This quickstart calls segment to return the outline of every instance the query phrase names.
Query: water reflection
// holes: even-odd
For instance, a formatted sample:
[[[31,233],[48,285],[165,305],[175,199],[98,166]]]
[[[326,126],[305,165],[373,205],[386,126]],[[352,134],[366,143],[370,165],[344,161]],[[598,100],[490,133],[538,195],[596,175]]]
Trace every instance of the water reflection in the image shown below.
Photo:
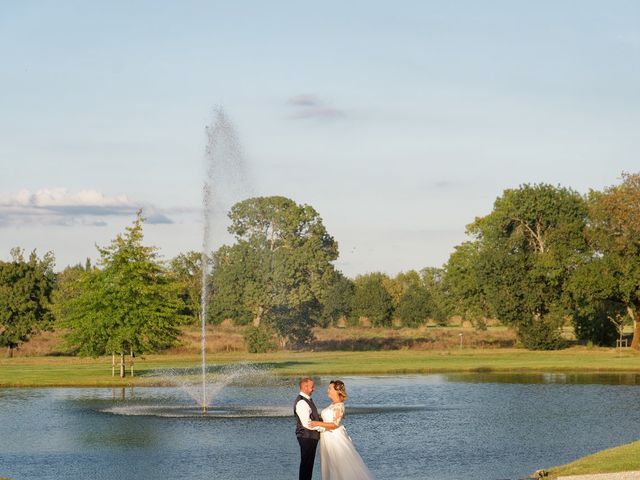
[[[640,385],[640,373],[619,373],[604,372],[592,373],[570,372],[542,372],[520,373],[510,373],[485,372],[481,373],[460,373],[444,375],[446,381],[454,382],[475,383],[531,384],[562,384],[585,385],[593,384],[596,385]]]

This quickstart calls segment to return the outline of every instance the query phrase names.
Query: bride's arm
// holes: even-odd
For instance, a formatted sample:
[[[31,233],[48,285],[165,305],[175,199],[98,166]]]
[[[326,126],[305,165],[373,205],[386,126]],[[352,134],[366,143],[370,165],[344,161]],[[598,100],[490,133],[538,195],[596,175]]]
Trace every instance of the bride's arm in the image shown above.
[[[318,426],[324,427],[327,431],[333,430],[339,427],[345,412],[343,404],[338,404],[333,407],[334,413],[334,422],[328,422],[312,421],[308,424],[313,427]]]
[[[310,421],[309,424],[312,427],[324,427],[327,431],[335,429],[339,427],[339,426],[334,423],[317,421]]]

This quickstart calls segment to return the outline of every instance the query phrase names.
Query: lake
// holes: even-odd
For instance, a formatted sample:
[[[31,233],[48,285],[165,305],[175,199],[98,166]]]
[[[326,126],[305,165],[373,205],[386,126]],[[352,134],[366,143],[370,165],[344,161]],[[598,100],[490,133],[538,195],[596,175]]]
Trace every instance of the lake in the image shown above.
[[[363,458],[378,479],[484,479],[491,480],[524,478],[534,470],[568,462],[596,451],[638,439],[640,420],[640,376],[632,374],[608,375],[528,374],[470,374],[448,375],[427,375],[343,377],[349,396],[344,424]],[[0,389],[0,475],[21,479],[106,479],[278,479],[297,478],[299,452],[293,431],[292,402],[298,392],[294,380],[265,376],[258,382],[242,382],[224,388],[217,394],[211,415],[200,416],[188,394],[180,388],[90,389],[84,388]],[[329,378],[318,378],[314,400],[320,409],[328,404],[325,392]],[[319,462],[314,477],[320,479]]]

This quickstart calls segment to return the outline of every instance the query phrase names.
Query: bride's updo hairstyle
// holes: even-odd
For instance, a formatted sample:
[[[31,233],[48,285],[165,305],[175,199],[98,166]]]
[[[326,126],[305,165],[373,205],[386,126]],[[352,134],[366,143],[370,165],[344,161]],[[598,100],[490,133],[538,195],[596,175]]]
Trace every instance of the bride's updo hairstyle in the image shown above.
[[[333,380],[329,382],[332,384],[334,389],[338,394],[342,402],[348,398],[344,382],[343,382],[339,380]]]

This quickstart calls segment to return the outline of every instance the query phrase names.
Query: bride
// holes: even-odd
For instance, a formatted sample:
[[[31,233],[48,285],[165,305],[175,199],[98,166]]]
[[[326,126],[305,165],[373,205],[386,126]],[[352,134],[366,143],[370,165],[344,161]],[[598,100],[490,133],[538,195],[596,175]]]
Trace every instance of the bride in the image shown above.
[[[341,424],[345,413],[344,401],[347,397],[345,386],[341,380],[334,380],[329,383],[327,394],[332,403],[320,413],[323,421],[312,421],[308,424],[312,427],[322,427],[326,430],[320,436],[321,472],[323,480],[369,480],[374,478],[355,448],[345,429]]]

